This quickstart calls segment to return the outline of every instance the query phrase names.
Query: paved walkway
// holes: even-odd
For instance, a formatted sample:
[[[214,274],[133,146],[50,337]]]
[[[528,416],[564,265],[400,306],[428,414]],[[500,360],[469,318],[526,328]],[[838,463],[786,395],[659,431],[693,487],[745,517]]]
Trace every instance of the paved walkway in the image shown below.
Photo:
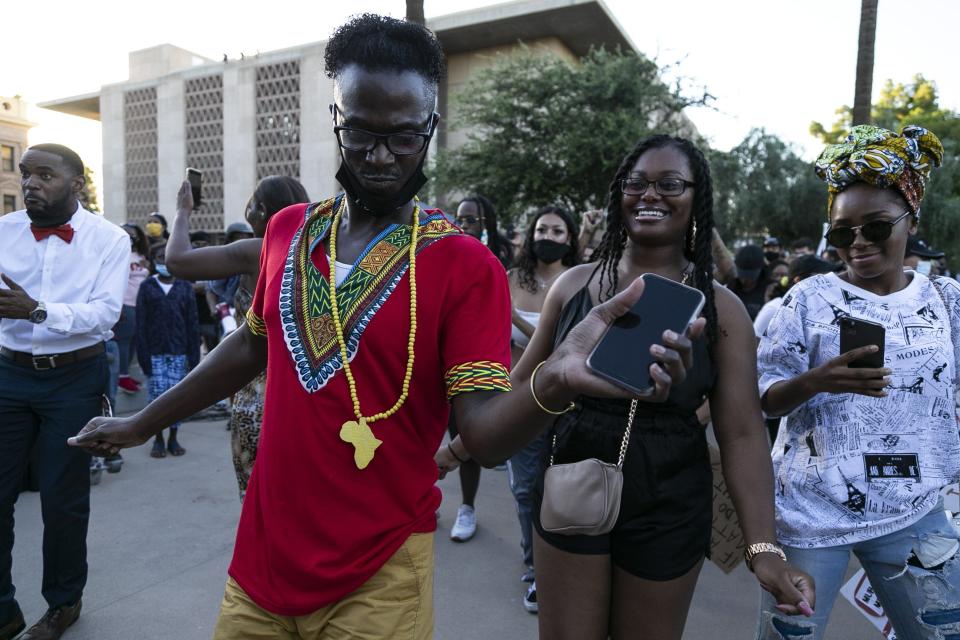
[[[183,458],[150,459],[149,445],[126,452],[124,470],[118,475],[105,475],[101,484],[93,488],[89,548],[90,577],[80,620],[65,637],[69,640],[209,640],[218,609],[240,509],[229,451],[229,435],[221,421],[185,424],[180,438],[188,453]],[[459,503],[459,485],[455,475],[440,483],[445,493],[437,537],[436,640],[536,639],[536,616],[524,612],[521,601],[526,586],[520,582],[521,567],[515,511],[504,471],[484,471],[478,504],[480,530],[473,542],[453,544],[447,535]],[[703,569],[684,639],[751,639],[758,589],[751,575],[741,567],[727,577],[708,562]],[[46,609],[40,594],[40,509],[38,493],[24,493],[18,502],[14,572],[19,601],[30,623]],[[877,640],[881,638],[846,601],[837,603],[829,639]]]

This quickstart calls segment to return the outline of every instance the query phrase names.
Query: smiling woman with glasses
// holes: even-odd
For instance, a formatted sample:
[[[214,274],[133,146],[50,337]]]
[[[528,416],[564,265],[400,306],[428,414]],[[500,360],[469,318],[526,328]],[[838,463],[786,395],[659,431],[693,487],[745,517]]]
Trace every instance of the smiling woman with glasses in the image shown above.
[[[769,595],[763,595],[757,639],[792,637],[822,638],[834,600],[845,577],[851,551],[857,556],[899,638],[947,637],[952,621],[924,587],[927,578],[936,583],[940,603],[960,600],[960,573],[951,569],[957,562],[958,536],[944,512],[940,490],[960,475],[960,446],[955,405],[960,347],[960,287],[952,279],[931,279],[902,267],[907,240],[917,229],[922,198],[930,171],[940,165],[944,150],[935,135],[919,127],[907,127],[899,134],[872,126],[856,126],[842,143],[827,147],[816,162],[816,174],[828,184],[829,241],[846,265],[845,271],[806,278],[790,290],[762,336],[758,354],[762,404],[769,417],[785,416],[773,447],[773,462],[779,489],[777,496],[777,534],[791,563],[814,576],[819,596],[815,615],[806,623],[783,618]],[[841,353],[841,326],[859,331],[858,321],[873,322],[877,343]],[[881,366],[860,360],[871,353],[880,357]]]

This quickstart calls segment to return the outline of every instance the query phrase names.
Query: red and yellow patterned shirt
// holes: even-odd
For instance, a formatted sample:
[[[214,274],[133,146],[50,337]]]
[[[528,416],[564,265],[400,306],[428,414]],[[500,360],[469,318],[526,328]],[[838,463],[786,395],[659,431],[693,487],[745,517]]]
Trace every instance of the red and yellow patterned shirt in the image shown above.
[[[321,203],[288,207],[271,218],[261,256],[261,273],[248,319],[249,330],[268,339],[268,364],[263,423],[256,463],[244,502],[230,574],[258,605],[277,615],[305,615],[344,597],[374,575],[412,533],[435,531],[435,512],[441,501],[434,455],[444,434],[453,395],[478,390],[509,391],[510,298],[504,269],[487,248],[455,227],[436,209],[424,209],[419,234],[417,257],[417,333],[410,396],[399,412],[370,426],[382,442],[368,468],[357,470],[352,446],[339,439],[341,425],[355,417],[331,319],[328,290],[329,264],[323,249],[335,201]],[[411,226],[394,224],[372,240],[336,292],[362,412],[367,416],[389,409],[399,396],[405,370],[410,323],[408,261]]]

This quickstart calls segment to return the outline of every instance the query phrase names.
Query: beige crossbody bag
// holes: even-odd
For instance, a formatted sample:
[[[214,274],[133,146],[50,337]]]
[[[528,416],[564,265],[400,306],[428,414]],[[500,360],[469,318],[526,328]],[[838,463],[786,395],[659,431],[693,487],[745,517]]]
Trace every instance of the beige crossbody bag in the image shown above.
[[[623,482],[622,468],[637,407],[637,400],[632,400],[627,425],[616,465],[593,458],[573,463],[553,465],[557,437],[554,433],[549,464],[545,474],[543,496],[540,516],[542,528],[547,532],[568,535],[601,535],[612,531],[619,515]]]

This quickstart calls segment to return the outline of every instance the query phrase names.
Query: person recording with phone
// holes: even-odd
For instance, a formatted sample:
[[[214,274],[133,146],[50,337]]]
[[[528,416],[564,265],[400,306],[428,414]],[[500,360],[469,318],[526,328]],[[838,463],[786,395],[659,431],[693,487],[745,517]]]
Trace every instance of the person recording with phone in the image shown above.
[[[774,543],[773,480],[755,382],[755,339],[749,318],[734,294],[714,282],[712,254],[713,223],[712,188],[709,166],[702,153],[688,140],[658,134],[643,140],[625,157],[610,185],[606,215],[606,231],[595,255],[597,263],[573,267],[560,276],[547,294],[537,328],[511,378],[516,387],[528,384],[540,365],[574,336],[574,327],[594,309],[641,279],[668,280],[661,286],[691,291],[700,300],[686,312],[685,324],[702,303],[704,315],[689,326],[694,338],[684,381],[674,384],[665,402],[610,400],[586,392],[558,416],[540,465],[533,520],[540,635],[551,638],[631,638],[641,629],[646,637],[679,640],[711,534],[713,483],[705,434],[695,410],[709,397],[730,487],[747,543],[748,561],[760,581],[790,614],[808,613],[814,602],[813,584],[806,575],[789,566]],[[618,515],[609,532],[571,535],[547,532],[545,520],[547,458],[559,465],[592,459],[615,464],[621,451],[623,486]],[[658,379],[676,356],[675,346],[687,341],[682,328],[662,334],[661,342],[643,345],[654,362],[641,376],[644,387]],[[660,308],[641,299],[634,311],[656,323]],[[591,371],[609,378],[595,368],[602,341],[590,357]],[[654,293],[653,282],[647,280],[644,296]]]
[[[190,218],[195,208],[199,185],[197,177],[182,183],[177,199],[177,211],[166,252],[167,266],[175,276],[196,281],[235,279],[229,301],[241,323],[250,307],[260,271],[260,256],[267,225],[272,216],[288,206],[309,201],[309,197],[303,185],[293,178],[284,176],[267,176],[259,182],[248,202],[245,213],[246,224],[239,228],[235,222],[228,227],[227,245],[196,247],[189,234]],[[266,374],[262,372],[233,396],[228,427],[231,432],[231,448],[240,499],[244,499],[257,452],[262,421]],[[239,236],[231,237],[231,228],[244,232]],[[249,228],[253,233],[244,233]]]
[[[944,149],[934,134],[918,126],[907,126],[899,133],[861,124],[840,144],[828,146],[815,162],[816,173],[828,186],[829,243],[847,266],[842,272],[816,275],[794,285],[771,320],[758,348],[761,402],[768,416],[786,416],[773,448],[773,463],[777,478],[777,532],[789,560],[815,578],[819,605],[810,622],[781,620],[770,597],[763,595],[757,637],[762,640],[786,637],[823,638],[831,610],[846,574],[851,552],[857,556],[899,639],[939,638],[953,628],[943,603],[960,601],[960,575],[955,566],[960,541],[943,508],[940,488],[957,481],[960,470],[960,443],[954,397],[958,382],[957,360],[960,353],[960,285],[948,278],[930,278],[902,267],[906,246],[917,231],[924,191],[931,170],[940,165]]]

